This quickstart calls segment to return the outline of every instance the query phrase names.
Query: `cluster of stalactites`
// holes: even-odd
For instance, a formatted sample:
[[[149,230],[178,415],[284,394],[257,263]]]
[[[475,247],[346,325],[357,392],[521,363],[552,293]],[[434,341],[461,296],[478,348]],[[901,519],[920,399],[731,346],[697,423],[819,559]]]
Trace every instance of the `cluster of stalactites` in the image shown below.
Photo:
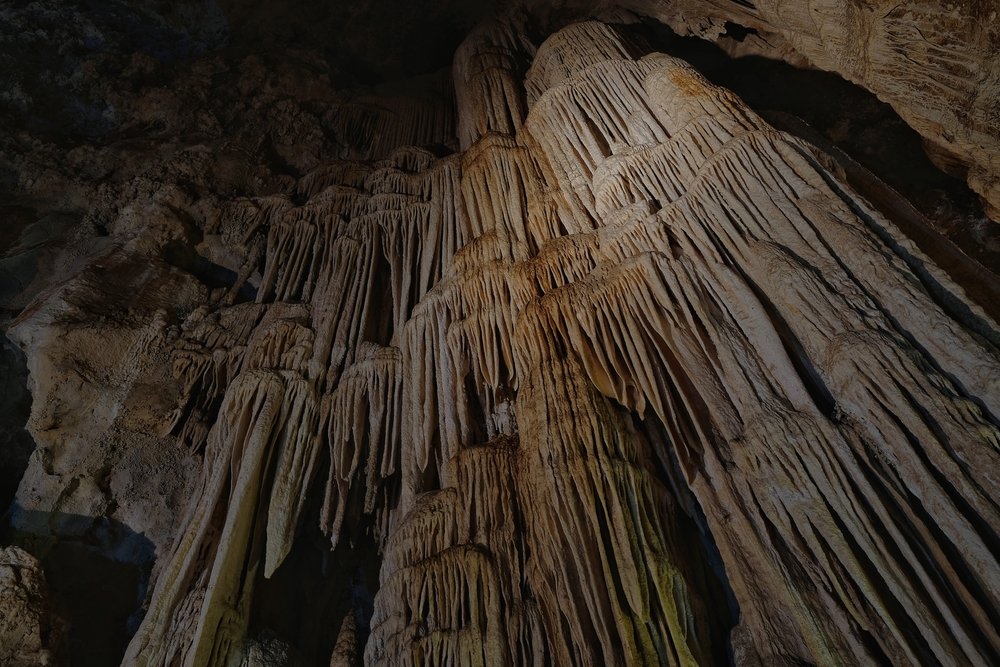
[[[342,376],[336,390],[321,399],[320,434],[328,443],[330,458],[329,474],[320,522],[322,530],[330,535],[332,547],[336,547],[346,515],[355,523],[360,515],[377,513],[377,530],[379,535],[386,535],[388,512],[392,505],[391,489],[383,488],[383,481],[390,478],[398,469],[401,438],[399,413],[401,400],[400,354],[398,349],[365,342],[361,344],[355,361]]]
[[[994,482],[984,471],[996,468],[996,351],[964,327],[996,335],[996,326],[890,225],[827,171],[812,147],[771,130],[730,93],[711,86],[681,61],[652,53],[623,29],[585,23],[559,34],[540,48],[529,78],[531,109],[517,137],[482,132],[466,154],[462,189],[476,238],[456,255],[452,273],[418,305],[405,327],[404,376],[422,388],[403,409],[416,435],[406,516],[387,548],[386,579],[412,581],[425,605],[462,588],[435,588],[436,574],[454,566],[435,556],[465,542],[454,528],[440,546],[426,515],[426,499],[470,490],[453,465],[475,450],[478,432],[469,426],[470,405],[489,415],[489,396],[517,389],[514,507],[524,512],[526,529],[500,540],[477,540],[492,554],[521,550],[533,554],[523,570],[497,559],[501,580],[520,577],[540,618],[537,652],[568,664],[713,664],[720,630],[705,606],[709,578],[676,550],[677,515],[650,459],[652,448],[619,416],[606,416],[588,430],[585,417],[602,411],[594,387],[643,418],[650,408],[663,427],[659,466],[679,466],[684,494],[693,493],[716,540],[742,616],[732,640],[749,659],[768,663],[870,661],[881,651],[901,664],[950,663],[988,664],[999,648],[988,619],[996,616]],[[380,594],[372,659],[385,659],[388,646],[409,656],[429,648],[419,622],[449,608],[412,607],[408,593],[389,585]],[[487,626],[453,618],[433,651],[485,645]],[[433,511],[434,526],[461,522],[464,510],[447,502]],[[568,598],[547,583],[555,580],[587,582]],[[415,570],[406,552],[424,537],[430,544]],[[585,565],[565,554],[569,544],[600,559]],[[796,489],[795,500],[759,493],[769,488]],[[505,608],[518,607],[518,596],[502,591]],[[508,626],[508,647],[526,640]],[[571,503],[555,489],[580,489]],[[461,576],[479,576],[471,563]]]
[[[413,507],[399,523],[386,546],[380,591],[376,598],[373,633],[366,650],[366,664],[438,664],[544,664],[546,656],[539,611],[533,599],[523,597],[524,549],[519,536],[519,508],[515,477],[510,473],[517,466],[517,439],[501,436],[481,445],[465,447],[448,462],[449,482],[442,490],[423,493],[414,499]]]
[[[825,171],[808,146],[768,129],[728,93],[712,87],[682,63],[652,55],[637,63],[623,61],[592,65],[545,93],[533,107],[524,129],[546,157],[566,201],[600,227],[580,246],[595,269],[530,304],[518,316],[517,368],[527,367],[553,334],[578,358],[600,391],[641,414],[649,403],[667,428],[672,447],[717,539],[741,612],[741,649],[766,663],[801,659],[826,664],[871,661],[880,650],[900,663],[990,664],[1000,643],[989,621],[997,612],[994,547],[996,486],[975,471],[996,468],[997,352],[962,326],[996,332],[996,325],[889,224]],[[878,644],[877,650],[850,625],[859,618]],[[796,490],[794,499],[759,492],[763,488]],[[737,518],[721,507],[759,507]]]
[[[231,299],[196,311],[183,325],[174,356],[174,374],[182,380],[182,396],[165,427],[204,456],[202,479],[172,553],[167,556],[146,619],[130,649],[129,660],[142,665],[225,665],[238,654],[249,617],[256,574],[269,578],[283,561],[301,524],[312,482],[327,450],[330,464],[320,523],[335,547],[345,528],[356,529],[360,515],[374,514],[377,541],[388,532],[389,510],[395,506],[402,436],[401,350],[387,345],[409,317],[414,305],[443,278],[457,249],[472,239],[461,195],[461,156],[441,158],[429,150],[403,147],[372,163],[338,162],[319,166],[294,187],[309,200],[297,206],[285,195],[239,199],[226,204],[210,232],[239,249],[253,272],[264,259],[256,302],[231,305]],[[251,271],[240,271],[240,282],[249,279]]]
[[[446,145],[453,141],[456,134],[454,89],[450,70],[446,69],[411,80],[387,83],[372,89],[341,92],[324,116],[324,124],[332,129],[339,143],[346,147],[346,157],[362,160],[378,160],[398,149],[415,146]]]
[[[602,63],[637,59],[653,50],[648,42],[634,30],[625,25],[612,25],[596,21],[587,21],[568,26],[541,45],[523,81],[529,108],[534,106],[546,91],[562,84],[573,75]]]
[[[318,445],[315,435],[317,408],[314,389],[299,371],[255,368],[285,362],[301,368],[301,355],[288,354],[305,341],[293,332],[301,327],[293,311],[287,319],[272,311],[260,323],[271,331],[248,342],[243,367],[226,389],[205,445],[202,478],[180,527],[178,537],[158,577],[148,611],[126,654],[125,664],[149,666],[174,664],[219,667],[230,664],[239,655],[249,619],[257,572],[270,576],[290,549],[306,500],[305,492],[317,466]],[[256,350],[257,363],[248,362]]]
[[[867,664],[887,655],[894,664],[991,664],[998,659],[1000,492],[992,473],[1000,463],[998,327],[894,228],[827,170],[809,145],[772,130],[733,95],[708,83],[683,62],[650,51],[633,27],[590,22],[570,26],[534,50],[516,19],[474,31],[456,55],[454,74],[462,154],[441,158],[427,149],[385,150],[402,136],[434,137],[446,127],[419,114],[357,150],[378,162],[336,162],[318,167],[295,185],[305,204],[278,196],[233,201],[217,224],[222,237],[244,249],[247,270],[265,258],[257,303],[200,310],[183,327],[174,362],[185,391],[169,426],[206,454],[203,480],[130,653],[136,664],[222,665],[232,656],[246,626],[256,568],[269,576],[287,555],[324,447],[331,459],[320,525],[334,543],[371,513],[385,555],[366,664],[711,665],[728,660],[726,594],[694,523],[711,536],[740,615],[728,641],[747,664]],[[390,121],[358,98],[343,123],[350,133],[382,132]]]
[[[522,83],[523,75],[535,53],[535,47],[525,34],[526,17],[515,12],[503,18],[480,25],[468,36],[456,52],[452,68],[458,109],[458,137],[461,150],[466,151],[482,137],[491,132],[509,135],[515,134],[526,117],[528,108]]]

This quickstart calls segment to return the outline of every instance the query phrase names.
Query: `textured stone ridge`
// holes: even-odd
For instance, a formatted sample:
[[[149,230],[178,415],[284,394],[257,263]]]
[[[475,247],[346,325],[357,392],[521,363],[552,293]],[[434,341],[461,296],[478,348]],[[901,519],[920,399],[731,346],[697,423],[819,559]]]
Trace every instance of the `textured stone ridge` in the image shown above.
[[[177,516],[146,522],[160,550],[144,616],[122,664],[145,667],[300,664],[294,648],[262,626],[261,591],[284,575],[298,550],[322,547],[324,572],[368,539],[383,557],[370,615],[358,604],[327,627],[331,665],[643,665],[699,666],[994,665],[1000,662],[1000,329],[985,309],[850,185],[835,160],[799,138],[775,130],[730,91],[714,86],[683,60],[656,52],[636,18],[622,11],[568,26],[536,45],[524,14],[514,13],[476,29],[458,50],[452,70],[455,112],[439,75],[428,80],[434,95],[398,88],[323,95],[325,113],[295,112],[307,129],[280,144],[301,173],[272,176],[256,195],[220,189],[195,204],[171,189],[158,190],[144,227],[118,218],[109,243],[94,250],[73,278],[41,292],[15,321],[12,334],[29,352],[36,396],[32,432],[49,443],[18,496],[39,506],[69,476],[79,515],[138,513],[158,498],[177,499]],[[143,462],[92,478],[83,473],[100,448],[79,433],[90,424],[108,444],[146,442]],[[228,269],[229,283],[211,290],[162,257],[196,239],[199,256]],[[164,482],[131,505],[119,488],[142,491],[126,471],[161,473],[172,466],[187,471],[190,484]],[[101,311],[104,294],[126,284],[134,268],[132,301]]]

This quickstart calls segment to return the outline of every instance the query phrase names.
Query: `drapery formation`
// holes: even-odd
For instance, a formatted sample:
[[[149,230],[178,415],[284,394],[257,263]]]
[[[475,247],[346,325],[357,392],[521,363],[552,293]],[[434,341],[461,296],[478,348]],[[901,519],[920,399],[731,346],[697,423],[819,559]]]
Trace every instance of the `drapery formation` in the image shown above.
[[[513,19],[482,26],[458,50],[454,70],[460,152],[402,147],[375,161],[325,163],[297,182],[300,205],[283,195],[233,202],[223,227],[264,260],[255,304],[225,301],[191,316],[173,358],[185,391],[168,424],[183,442],[204,452],[204,474],[125,662],[138,665],[226,666],[241,650],[258,569],[270,577],[291,549],[311,487],[325,494],[320,525],[333,542],[370,514],[385,557],[364,664],[675,665],[991,665],[1000,661],[1000,430],[1000,327],[887,220],[848,186],[816,148],[769,126],[732,94],[711,85],[684,62],[653,51],[630,25],[587,22],[567,27],[536,48]],[[399,128],[428,126],[399,107]]]

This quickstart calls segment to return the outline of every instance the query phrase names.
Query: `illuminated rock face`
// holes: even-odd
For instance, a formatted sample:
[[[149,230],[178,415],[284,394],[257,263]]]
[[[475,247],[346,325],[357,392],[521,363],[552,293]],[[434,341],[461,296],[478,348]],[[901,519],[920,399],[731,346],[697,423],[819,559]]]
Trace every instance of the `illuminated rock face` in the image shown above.
[[[281,646],[251,638],[261,587],[291,555],[298,535],[318,528],[340,551],[368,530],[383,557],[368,634],[348,615],[341,625],[331,664],[402,665],[991,665],[1000,661],[1000,430],[1000,326],[892,223],[852,190],[834,161],[802,140],[776,131],[727,90],[713,86],[683,61],[655,52],[633,25],[591,21],[568,26],[536,47],[515,18],[482,25],[458,49],[453,70],[457,118],[435,101],[345,95],[328,117],[348,143],[350,160],[303,159],[304,177],[282,179],[279,194],[228,198],[205,220],[200,250],[232,268],[237,283],[210,293],[174,267],[153,263],[138,299],[158,315],[143,324],[80,333],[59,315],[99,298],[102,285],[75,281],[40,296],[11,329],[34,360],[35,432],[63,444],[74,408],[112,425],[130,409],[132,431],[192,453],[157,465],[190,466],[191,484],[159,493],[180,497],[158,560],[147,611],[123,662],[146,667],[287,664]],[[118,351],[99,379],[118,393],[82,392],[98,381],[81,375],[110,347]],[[189,313],[179,328],[168,326],[166,309],[182,302]],[[114,251],[112,267],[143,251],[137,240]],[[70,383],[80,406],[55,399]],[[159,237],[184,233],[164,221]]]
[[[624,3],[635,11],[658,18],[682,34],[693,34],[716,40],[734,54],[759,54],[836,72],[874,92],[891,106],[925,138],[927,152],[942,168],[960,175],[981,196],[992,218],[1000,218],[1000,121],[996,101],[1000,93],[1000,9],[992,2],[941,3],[933,0],[874,0],[860,4],[838,0],[758,0],[678,0],[671,2],[631,1]],[[727,36],[727,23],[750,28],[754,33],[747,38]]]

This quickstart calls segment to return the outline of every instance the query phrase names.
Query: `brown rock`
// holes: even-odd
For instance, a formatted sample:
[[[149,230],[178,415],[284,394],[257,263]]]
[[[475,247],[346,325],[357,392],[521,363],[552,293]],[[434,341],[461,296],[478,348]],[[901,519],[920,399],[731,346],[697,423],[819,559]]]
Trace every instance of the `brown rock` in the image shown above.
[[[53,614],[49,602],[48,591],[40,563],[24,550],[16,547],[0,548],[0,664],[11,667],[34,667],[43,666],[56,667],[64,661],[65,624]]]

